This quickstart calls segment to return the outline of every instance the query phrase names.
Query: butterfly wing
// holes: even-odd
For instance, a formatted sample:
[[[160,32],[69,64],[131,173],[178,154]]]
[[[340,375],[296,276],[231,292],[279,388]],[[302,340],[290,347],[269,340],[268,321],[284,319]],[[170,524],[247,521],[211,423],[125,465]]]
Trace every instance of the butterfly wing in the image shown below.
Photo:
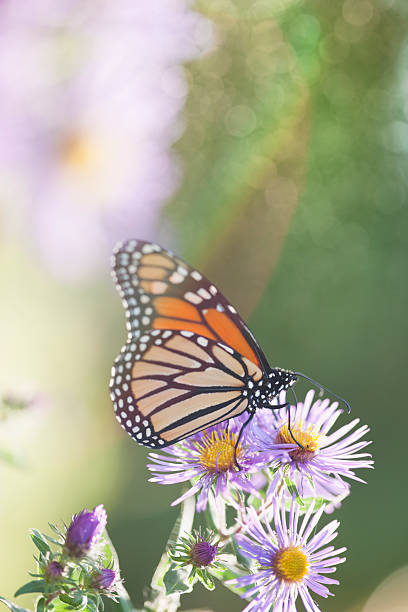
[[[131,240],[117,247],[113,256],[113,274],[126,310],[128,333],[128,340],[112,369],[111,394],[119,422],[139,443],[154,447],[169,445],[209,426],[244,412],[248,406],[248,382],[252,386],[261,380],[266,360],[249,329],[221,292],[196,270],[168,251],[148,242]]]
[[[148,330],[160,329],[188,330],[213,340],[223,342],[264,369],[268,369],[268,363],[253,335],[236,310],[216,287],[200,273],[169,251],[149,242],[131,240],[118,246],[114,251],[112,264],[114,277],[126,311],[128,331],[134,338]]]
[[[153,330],[144,334],[139,340],[130,340],[115,363],[112,374],[111,391],[117,418],[124,429],[140,443],[155,448],[170,445],[209,426],[238,415],[245,411],[248,405],[248,381],[259,381],[262,377],[262,371],[248,359],[227,346],[189,331],[167,330]]]

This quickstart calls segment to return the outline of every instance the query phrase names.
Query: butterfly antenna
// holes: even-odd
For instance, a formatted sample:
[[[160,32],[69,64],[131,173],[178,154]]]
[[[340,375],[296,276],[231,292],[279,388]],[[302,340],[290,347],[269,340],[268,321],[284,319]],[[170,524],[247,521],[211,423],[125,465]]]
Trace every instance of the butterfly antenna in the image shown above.
[[[321,390],[325,390],[326,391],[341,402],[345,404],[347,408],[347,412],[350,413],[351,411],[351,407],[349,403],[343,398],[332,391],[320,383],[303,374],[303,373],[298,372],[294,372],[294,374],[303,378],[307,380],[316,386]]]
[[[294,436],[291,429],[290,407],[290,404],[289,404],[287,409],[288,415],[288,430],[294,442],[303,450],[304,450],[304,446],[298,442]],[[290,390],[292,393],[294,398],[294,402],[295,408],[296,409],[298,402],[297,397],[293,388],[291,386]]]

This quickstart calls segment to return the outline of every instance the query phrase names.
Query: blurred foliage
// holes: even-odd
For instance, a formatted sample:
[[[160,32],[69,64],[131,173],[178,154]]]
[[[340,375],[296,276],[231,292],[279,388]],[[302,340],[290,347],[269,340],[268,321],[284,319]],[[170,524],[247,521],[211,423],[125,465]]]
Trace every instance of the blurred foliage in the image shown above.
[[[354,488],[353,514],[346,503],[339,513],[342,541],[349,546],[348,562],[339,571],[340,579],[346,587],[334,599],[324,603],[324,610],[342,610],[365,599],[381,578],[404,562],[404,544],[397,535],[404,531],[404,511],[408,493],[399,486],[398,468],[405,460],[403,432],[408,424],[400,382],[407,355],[407,332],[406,311],[408,287],[406,265],[408,258],[407,163],[407,42],[408,24],[399,11],[401,3],[353,1],[341,3],[293,3],[269,21],[247,10],[244,16],[236,10],[212,10],[212,17],[221,23],[221,36],[234,25],[240,54],[230,63],[241,61],[234,80],[238,99],[254,107],[253,91],[255,79],[248,69],[248,58],[256,56],[259,30],[277,28],[294,57],[308,97],[305,121],[310,123],[303,159],[303,181],[297,183],[296,212],[277,265],[274,257],[270,267],[277,266],[249,323],[273,364],[292,367],[313,375],[352,401],[353,414],[371,425],[377,468],[369,477],[369,486]],[[210,235],[202,219],[213,210],[209,201],[220,197],[215,186],[205,202],[199,185],[210,177],[206,167],[195,179],[200,193],[195,196],[187,163],[188,213],[184,200],[175,202],[179,235],[183,237],[186,251],[214,277],[230,275],[237,291],[228,293],[241,311],[241,302],[248,305],[247,291],[257,291],[256,279],[264,274],[263,250],[273,251],[277,229],[268,207],[267,172],[257,184],[259,192],[249,195],[238,214],[233,209],[236,200],[223,199]],[[225,137],[225,111],[218,105],[213,109],[218,119],[201,128],[208,140]],[[271,166],[274,172],[293,182],[295,176],[280,162],[278,150],[273,152]],[[205,155],[206,163],[231,179],[228,169],[217,156]],[[211,89],[209,77],[204,74],[204,61],[193,67],[200,75],[203,90]],[[285,103],[269,142],[273,140],[291,106]],[[263,190],[262,211],[251,224],[255,200]],[[387,512],[392,513],[392,533],[385,527]],[[194,149],[187,130],[182,147]],[[229,58],[230,41],[217,52]],[[286,95],[295,70],[285,76]],[[236,169],[240,181],[249,166]],[[267,80],[272,91],[275,80],[273,71]],[[258,67],[265,52],[258,50]],[[197,120],[190,106],[190,123]],[[282,75],[278,75],[277,92],[281,86]],[[385,501],[398,498],[392,507]],[[250,251],[250,267],[245,264]],[[228,83],[230,72],[223,79]]]
[[[321,604],[325,611],[361,610],[368,596],[385,576],[406,562],[404,534],[408,492],[403,486],[408,415],[401,386],[407,356],[408,244],[407,176],[408,134],[408,12],[405,0],[290,1],[203,0],[196,5],[216,24],[217,46],[213,53],[186,67],[190,89],[186,110],[186,130],[176,148],[185,170],[181,190],[167,208],[163,232],[165,242],[169,224],[175,232],[180,253],[215,280],[245,316],[252,312],[250,323],[272,365],[300,369],[350,399],[354,414],[371,425],[376,470],[368,476],[369,486],[355,484],[352,504],[346,503],[337,514],[341,522],[339,543],[349,546],[347,563],[338,570],[341,585],[334,598]],[[32,466],[20,473],[1,467],[2,506],[0,516],[3,544],[9,562],[0,575],[0,591],[9,597],[31,563],[24,532],[35,523],[43,529],[47,515],[67,520],[76,507],[105,502],[110,516],[110,533],[118,551],[126,585],[136,605],[140,605],[142,588],[149,583],[176,514],[169,506],[177,491],[147,483],[145,452],[124,435],[113,420],[107,389],[109,367],[125,336],[124,317],[108,277],[98,285],[63,286],[50,279],[24,251],[24,245],[6,243],[2,249],[3,288],[1,309],[4,362],[1,383],[17,383],[23,377],[33,379],[37,387],[50,393],[53,409],[41,429],[24,440]],[[243,605],[227,592],[198,590],[185,598],[184,607],[207,606],[215,611],[242,609]]]

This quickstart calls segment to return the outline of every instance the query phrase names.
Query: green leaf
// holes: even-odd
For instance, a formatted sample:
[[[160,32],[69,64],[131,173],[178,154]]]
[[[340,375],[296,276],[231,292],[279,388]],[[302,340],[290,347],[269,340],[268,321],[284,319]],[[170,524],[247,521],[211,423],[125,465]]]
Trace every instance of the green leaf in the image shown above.
[[[99,594],[95,592],[96,593],[88,594],[87,611],[92,612],[97,612],[99,608],[102,612],[103,612],[104,608],[103,602],[102,599]]]
[[[98,608],[95,602],[95,601],[90,598],[88,598],[86,609],[90,612],[97,612],[98,610]]]
[[[290,480],[291,479],[286,476],[283,478],[285,479],[285,483],[289,492],[291,495],[295,494],[296,501],[299,505],[303,506],[304,504],[299,494],[296,486],[294,482]]]
[[[223,585],[227,588],[234,593],[241,595],[241,594],[245,593],[248,587],[242,588],[244,587],[238,587],[227,583],[227,581],[240,577],[249,572],[243,568],[236,567],[230,566],[231,567],[226,567],[223,573],[222,577]]]
[[[169,595],[179,593],[179,594],[183,593],[192,592],[193,586],[189,580],[189,572],[183,567],[178,566],[174,563],[170,563],[170,567],[163,577],[163,581],[166,590],[166,594]]]
[[[171,532],[166,547],[166,551],[170,548],[185,535],[191,532],[194,520],[195,508],[195,497],[190,497],[183,501],[180,514],[175,523]],[[166,552],[163,554],[155,571],[151,583],[151,588],[155,591],[159,591],[166,590],[163,579],[166,574],[174,563],[171,564]]]
[[[118,556],[111,540],[108,534],[105,530],[101,539],[100,544],[102,544],[103,555],[106,560],[106,566],[113,562],[115,564],[119,567],[119,561]]]
[[[67,612],[67,604],[61,601],[59,597],[52,600],[52,603],[47,606],[47,612],[51,609],[51,605],[52,607],[52,611],[55,612]]]
[[[300,513],[302,514],[306,512],[313,503],[314,505],[314,510],[315,512],[321,508],[321,506],[328,504],[329,502],[328,500],[322,497],[308,497],[302,499],[302,503],[303,507],[300,509]]]
[[[18,606],[12,602],[5,598],[0,596],[0,602],[4,603],[11,611],[12,612],[31,612],[31,610]]]
[[[59,530],[57,526],[51,523],[48,523],[53,532],[56,533],[59,537],[64,538],[64,534]]]
[[[46,540],[54,544],[55,545],[62,546],[62,543],[59,541],[58,541],[50,536],[44,534],[44,538],[46,538]]]
[[[88,601],[87,596],[84,595],[79,591],[71,596],[67,595],[60,595],[59,598],[62,602],[67,604],[75,609],[80,610],[84,609],[87,605]]]
[[[46,540],[42,533],[35,529],[31,529],[30,536],[33,542],[40,552],[45,555],[50,552],[51,552],[51,550]]]
[[[204,571],[198,570],[197,573],[198,580],[201,582],[206,589],[211,591],[215,589],[215,584],[212,578],[207,571]]]
[[[45,598],[43,597],[41,597],[37,600],[36,605],[36,612],[45,612]]]
[[[240,547],[236,539],[236,537],[234,534],[231,538],[231,542],[235,556],[236,556],[238,562],[245,568],[249,570],[251,566],[251,562],[248,558],[241,554],[240,549]]]
[[[32,593],[43,593],[46,585],[45,579],[40,579],[38,580],[34,580],[27,583],[18,589],[15,593],[16,597],[23,594]]]

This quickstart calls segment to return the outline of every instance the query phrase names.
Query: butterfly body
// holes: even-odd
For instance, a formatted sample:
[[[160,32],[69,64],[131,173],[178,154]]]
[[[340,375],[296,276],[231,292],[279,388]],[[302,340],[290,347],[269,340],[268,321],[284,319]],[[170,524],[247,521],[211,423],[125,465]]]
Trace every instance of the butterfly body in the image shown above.
[[[116,247],[113,257],[113,274],[126,311],[128,338],[112,369],[110,388],[117,418],[121,425],[138,443],[154,448],[167,446],[217,423],[246,412],[250,415],[261,407],[270,407],[273,398],[296,383],[297,375],[289,370],[270,367],[256,340],[235,309],[209,280],[170,252],[157,245],[142,241],[131,240]]]

